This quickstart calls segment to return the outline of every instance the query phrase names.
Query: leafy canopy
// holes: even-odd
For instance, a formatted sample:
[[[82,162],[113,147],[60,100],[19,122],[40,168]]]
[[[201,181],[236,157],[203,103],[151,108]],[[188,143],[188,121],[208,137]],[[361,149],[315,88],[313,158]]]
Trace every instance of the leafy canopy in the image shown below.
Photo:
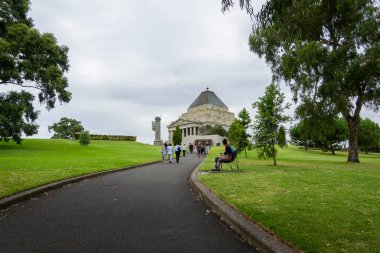
[[[251,119],[248,112],[244,107],[239,113],[237,118],[233,121],[228,131],[227,135],[229,140],[231,144],[237,146],[235,147],[240,147],[240,151],[244,150],[245,152],[246,158],[247,156],[246,148],[251,149],[251,144],[250,139],[251,135],[247,133],[248,128],[249,128],[251,123]]]
[[[365,119],[361,119],[359,129],[359,146],[364,149],[364,150],[367,154],[370,149],[374,150],[379,151],[380,141],[380,126],[375,122],[367,118]]]
[[[73,119],[62,117],[58,123],[54,123],[53,125],[48,127],[49,132],[53,130],[54,134],[52,137],[54,139],[67,139],[71,138],[74,139],[78,139],[80,135],[80,133],[85,130],[84,129],[80,121]]]
[[[269,0],[255,17],[255,22],[252,33],[249,39],[250,49],[261,57],[265,57],[267,62],[271,67],[275,80],[284,80],[292,89],[295,101],[310,99],[332,105],[345,119],[349,128],[349,150],[348,161],[358,162],[357,143],[357,135],[360,118],[360,113],[363,106],[375,111],[379,111],[380,101],[380,28],[379,1],[370,0],[351,1],[347,0],[295,0],[291,1],[275,0]]]
[[[67,54],[68,52],[68,47],[58,45],[56,39],[52,33],[42,33],[35,29],[31,18],[26,17],[30,7],[30,2],[27,0],[2,0],[0,3],[0,85],[38,90],[38,99],[40,103],[45,104],[48,110],[54,108],[56,102],[69,102],[71,98],[71,93],[67,91],[68,85],[68,81],[64,74],[68,71],[69,67]],[[8,140],[10,137],[20,144],[22,132],[28,135],[37,133],[37,125],[34,123],[37,118],[38,112],[34,110],[33,104],[34,96],[30,93],[25,91],[19,92],[14,91],[13,93],[9,93],[2,92],[0,98],[0,106],[6,106],[7,101],[10,97],[14,98],[17,92],[19,99],[14,99],[13,110],[6,112],[0,110],[0,115],[1,123],[4,128],[1,132],[1,139]],[[13,129],[12,126],[18,125]]]

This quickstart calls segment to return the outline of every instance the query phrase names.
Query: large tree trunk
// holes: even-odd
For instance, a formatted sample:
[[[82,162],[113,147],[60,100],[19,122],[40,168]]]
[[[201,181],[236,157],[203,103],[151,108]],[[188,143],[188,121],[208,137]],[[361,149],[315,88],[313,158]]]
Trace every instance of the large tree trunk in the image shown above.
[[[332,155],[335,155],[335,152],[334,147],[331,143],[330,146],[330,148]]]
[[[358,136],[359,122],[360,118],[358,117],[346,117],[349,133],[349,138],[348,155],[347,162],[359,162],[358,149]]]

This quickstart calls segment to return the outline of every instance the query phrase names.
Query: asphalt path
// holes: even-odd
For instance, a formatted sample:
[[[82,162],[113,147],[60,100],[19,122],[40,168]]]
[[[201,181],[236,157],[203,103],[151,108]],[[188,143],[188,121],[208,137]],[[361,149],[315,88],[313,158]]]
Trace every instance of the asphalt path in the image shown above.
[[[256,252],[256,248],[243,241],[240,237],[218,218],[200,198],[190,184],[189,179],[191,173],[202,160],[189,155],[176,163],[158,163],[82,181],[44,194],[38,197],[15,205],[0,213],[0,252],[155,252]]]

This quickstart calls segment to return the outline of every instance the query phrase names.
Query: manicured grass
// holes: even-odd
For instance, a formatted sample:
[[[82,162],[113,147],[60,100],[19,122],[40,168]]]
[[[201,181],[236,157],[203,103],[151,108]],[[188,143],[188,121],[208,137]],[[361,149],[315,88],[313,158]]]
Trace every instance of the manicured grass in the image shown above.
[[[380,252],[380,154],[360,155],[361,164],[346,163],[347,155],[343,151],[334,156],[317,150],[307,152],[293,147],[279,150],[278,162],[279,166],[272,166],[273,160],[259,160],[254,152],[249,152],[247,160],[242,152],[239,157],[240,172],[232,173],[220,173],[204,174],[200,176],[201,181],[220,197],[283,239],[291,243],[295,248],[308,252]],[[207,171],[214,166],[213,160],[221,150],[215,148],[201,167],[201,171]],[[224,170],[230,169],[225,165]]]
[[[90,146],[80,146],[79,141],[69,140],[49,140],[25,139],[21,146],[11,142],[10,143],[0,142],[0,198],[7,196],[48,183],[89,173],[126,167],[132,165],[156,161],[160,161],[160,147],[142,144],[135,142],[111,141],[91,141]]]

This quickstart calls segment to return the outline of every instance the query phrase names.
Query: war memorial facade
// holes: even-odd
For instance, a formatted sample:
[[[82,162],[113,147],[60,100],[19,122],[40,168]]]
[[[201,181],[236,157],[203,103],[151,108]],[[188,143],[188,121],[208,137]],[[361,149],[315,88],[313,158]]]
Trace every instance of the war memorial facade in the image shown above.
[[[182,135],[182,143],[188,144],[197,142],[205,144],[207,141],[212,146],[221,145],[224,136],[214,135],[205,135],[204,131],[206,125],[216,126],[216,124],[221,125],[224,129],[228,130],[234,119],[234,114],[228,110],[228,108],[216,95],[213,91],[209,91],[207,87],[206,91],[201,92],[201,93],[188,108],[186,112],[182,114],[179,118],[167,126],[169,142],[172,142],[173,133],[178,125]]]

